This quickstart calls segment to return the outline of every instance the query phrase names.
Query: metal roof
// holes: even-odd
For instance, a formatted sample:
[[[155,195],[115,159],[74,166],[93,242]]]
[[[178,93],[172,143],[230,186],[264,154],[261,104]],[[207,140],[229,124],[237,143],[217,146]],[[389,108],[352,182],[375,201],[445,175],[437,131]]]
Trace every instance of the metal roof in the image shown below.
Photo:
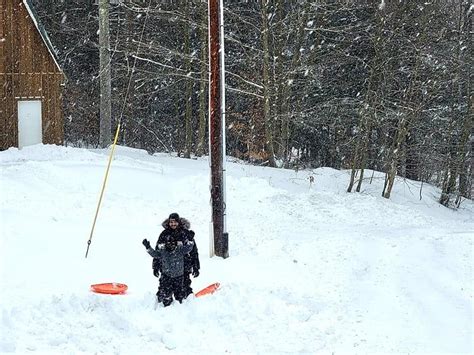
[[[57,67],[61,72],[63,71],[59,64],[58,58],[55,50],[43,26],[40,24],[39,17],[30,0],[23,0],[23,3],[35,25],[41,37],[52,57]]]

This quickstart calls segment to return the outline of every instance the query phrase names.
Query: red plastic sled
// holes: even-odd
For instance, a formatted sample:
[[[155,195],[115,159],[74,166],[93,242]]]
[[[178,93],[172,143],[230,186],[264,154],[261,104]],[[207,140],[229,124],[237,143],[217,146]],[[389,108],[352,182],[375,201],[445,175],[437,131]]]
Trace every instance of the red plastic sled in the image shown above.
[[[100,284],[95,284],[91,285],[91,289],[93,292],[105,294],[121,294],[125,293],[128,288],[129,287],[125,284],[117,283],[104,283]]]
[[[220,283],[216,282],[208,286],[196,293],[195,292],[195,297],[199,297],[210,294],[214,293],[220,286]]]

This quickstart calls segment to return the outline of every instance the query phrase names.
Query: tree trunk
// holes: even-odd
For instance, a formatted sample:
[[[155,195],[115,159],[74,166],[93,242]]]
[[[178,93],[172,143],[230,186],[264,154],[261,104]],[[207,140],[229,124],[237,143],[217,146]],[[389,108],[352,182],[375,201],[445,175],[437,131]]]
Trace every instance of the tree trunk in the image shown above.
[[[464,18],[462,32],[467,47],[464,62],[464,76],[467,76],[467,86],[466,90],[467,98],[467,108],[465,114],[461,133],[459,159],[460,159],[459,178],[459,191],[455,203],[456,207],[459,207],[462,197],[471,198],[472,174],[472,166],[469,162],[472,155],[471,146],[469,142],[470,135],[472,131],[474,118],[474,91],[472,91],[472,69],[474,66],[472,43],[472,36],[471,32],[472,28],[472,7],[472,0],[464,2],[463,14]]]
[[[393,188],[395,177],[396,177],[398,160],[399,150],[403,142],[404,136],[403,132],[405,128],[406,124],[405,125],[406,118],[401,118],[398,126],[397,133],[395,138],[389,155],[388,164],[388,168],[386,174],[386,183],[385,183],[382,195],[385,198],[390,198],[392,188]]]
[[[362,184],[365,166],[367,162],[370,139],[372,132],[372,128],[377,104],[380,79],[382,75],[380,62],[381,63],[384,56],[382,52],[382,41],[383,15],[382,10],[375,14],[377,23],[377,31],[375,35],[375,42],[374,46],[375,54],[374,58],[370,64],[371,68],[369,77],[367,83],[367,91],[360,110],[361,122],[359,126],[361,131],[358,138],[352,164],[351,177],[347,192],[351,192],[355,183],[354,178],[357,175],[354,169],[361,169],[356,191],[360,192]]]
[[[372,134],[372,117],[368,116],[366,121],[364,131],[365,129],[365,134],[364,138],[362,142],[362,148],[360,152],[360,175],[358,183],[356,188],[356,192],[360,192],[363,180],[364,172],[367,163],[369,146],[371,134]]]
[[[347,191],[347,192],[351,192],[355,182],[355,178],[357,177],[358,173],[358,169],[354,169],[355,159],[353,159],[352,164],[351,175],[349,185]]]
[[[261,0],[262,30],[263,63],[263,99],[264,103],[263,108],[263,117],[265,125],[265,138],[266,152],[268,156],[268,165],[275,168],[277,165],[275,160],[275,156],[273,142],[273,122],[270,110],[270,78],[269,74],[270,70],[269,49],[269,30],[267,16],[267,0]]]
[[[110,63],[109,23],[109,4],[108,0],[99,0],[99,47],[100,65],[99,69],[100,85],[100,136],[99,143],[102,148],[106,148],[111,142],[111,86]]]
[[[205,6],[201,5],[203,9],[202,12],[203,20],[201,24],[201,76],[199,98],[199,118],[198,141],[196,155],[201,156],[204,154],[206,145],[206,133],[207,111],[207,96],[206,83],[208,79],[207,60],[207,53],[208,49],[207,42],[207,5]]]
[[[308,19],[310,2],[306,2],[306,4],[303,8],[300,14],[295,43],[293,50],[293,54],[290,67],[285,69],[288,75],[281,73],[282,81],[279,86],[282,86],[281,105],[280,109],[281,119],[280,143],[278,151],[278,157],[283,160],[285,166],[287,166],[290,132],[290,100],[292,83],[297,66],[301,59],[301,53],[300,49],[303,45],[306,24]]]
[[[469,194],[467,190],[469,176],[466,174],[470,152],[469,139],[473,124],[472,110],[473,100],[473,94],[470,90],[471,84],[472,56],[469,56],[471,48],[472,38],[471,32],[472,24],[472,17],[469,13],[471,6],[471,1],[463,1],[460,6],[457,56],[458,72],[457,76],[458,88],[458,100],[457,105],[461,108],[463,100],[466,100],[466,111],[459,113],[461,120],[457,117],[457,113],[453,110],[453,130],[451,142],[451,152],[448,170],[443,183],[442,191],[439,202],[445,206],[449,206],[452,195],[456,190],[456,183],[459,178],[459,183],[457,197],[454,205],[458,207],[461,201],[461,196]],[[455,134],[455,125],[460,121],[462,122],[459,135]],[[462,77],[467,81],[467,88],[463,92],[462,83]],[[466,46],[467,50],[463,51],[462,46]]]
[[[186,78],[185,109],[185,142],[184,157],[189,159],[191,156],[192,145],[193,139],[193,135],[192,108],[193,80],[190,78]],[[191,40],[192,30],[190,24],[185,24],[184,43],[184,50],[186,57],[186,61],[185,65],[187,73],[190,73],[192,68],[192,59]],[[192,14],[192,10],[191,5],[188,5],[187,11],[189,16],[187,17],[191,18]]]

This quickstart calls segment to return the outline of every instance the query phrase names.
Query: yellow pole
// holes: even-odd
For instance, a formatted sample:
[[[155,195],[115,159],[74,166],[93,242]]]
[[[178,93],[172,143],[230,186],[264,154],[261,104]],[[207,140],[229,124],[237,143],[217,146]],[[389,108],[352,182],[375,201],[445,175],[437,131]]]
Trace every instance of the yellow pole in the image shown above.
[[[117,129],[112,147],[108,163],[104,179],[103,184],[98,203],[95,215],[93,222],[92,228],[90,233],[90,237],[87,243],[87,248],[85,256],[87,259],[89,249],[91,242],[95,226],[99,211],[106,184],[110,167],[115,148],[119,133],[120,127],[120,122],[117,127]]]

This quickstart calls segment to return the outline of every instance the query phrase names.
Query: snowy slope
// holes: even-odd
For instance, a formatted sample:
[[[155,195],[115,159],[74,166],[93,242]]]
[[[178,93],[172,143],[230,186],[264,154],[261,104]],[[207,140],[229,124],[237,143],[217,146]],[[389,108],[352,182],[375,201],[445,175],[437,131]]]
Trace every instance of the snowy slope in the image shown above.
[[[459,211],[452,211],[435,203],[439,192],[426,184],[419,200],[419,183],[397,180],[391,201],[380,197],[384,177],[376,172],[372,184],[365,183],[361,194],[347,194],[348,172],[326,168],[298,172],[228,163],[227,170],[228,229],[230,236],[230,259],[208,258],[210,206],[208,160],[187,160],[120,147],[116,151],[88,258],[84,257],[108,157],[108,151],[39,145],[0,152],[0,191],[1,195],[0,266],[0,353],[89,354],[94,353],[153,354],[171,351],[179,353],[380,353],[473,353],[473,272],[474,205],[466,200]],[[140,242],[145,236],[154,243],[168,214],[176,211],[191,221],[201,256],[201,275],[192,282],[195,290],[219,280],[223,288],[214,295],[154,309],[157,280],[152,274],[151,261]],[[89,291],[90,284],[110,281],[127,283],[130,292],[122,296],[99,295]],[[308,175],[315,176],[315,184],[309,186]]]

